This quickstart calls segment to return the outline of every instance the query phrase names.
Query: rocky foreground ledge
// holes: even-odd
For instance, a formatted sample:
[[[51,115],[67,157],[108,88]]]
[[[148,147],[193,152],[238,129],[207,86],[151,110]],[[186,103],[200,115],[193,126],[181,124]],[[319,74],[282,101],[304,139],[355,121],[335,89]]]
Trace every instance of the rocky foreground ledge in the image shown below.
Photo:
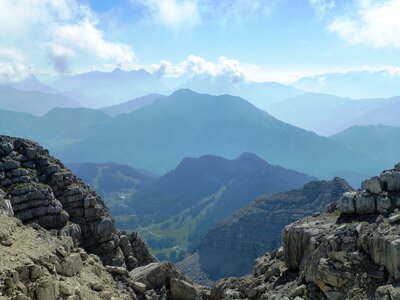
[[[329,206],[327,213],[317,216],[305,218],[286,227],[282,234],[282,247],[278,250],[267,254],[256,261],[253,274],[244,277],[223,279],[214,286],[211,292],[210,299],[297,299],[330,299],[334,300],[349,299],[372,299],[389,300],[400,299],[400,163],[393,170],[384,171],[380,176],[364,181],[360,191],[345,193],[338,202]]]
[[[65,299],[168,299],[186,300],[207,299],[208,292],[189,281],[173,264],[157,262],[142,239],[135,233],[128,234],[116,230],[109,212],[100,197],[72,173],[59,161],[49,155],[48,151],[32,141],[4,136],[0,136],[0,299],[37,299],[42,300]]]

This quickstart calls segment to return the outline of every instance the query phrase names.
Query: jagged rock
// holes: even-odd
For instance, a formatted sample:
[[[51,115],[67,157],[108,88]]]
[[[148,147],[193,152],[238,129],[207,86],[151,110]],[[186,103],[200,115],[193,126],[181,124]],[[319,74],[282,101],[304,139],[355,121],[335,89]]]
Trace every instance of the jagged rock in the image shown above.
[[[355,205],[355,200],[356,192],[347,192],[343,194],[343,196],[338,200],[337,205],[337,207],[340,212],[344,214],[353,214],[356,212]]]
[[[108,266],[106,266],[106,269],[109,273],[113,275],[124,276],[129,276],[129,273],[127,269],[122,267]]]
[[[170,283],[170,279],[173,278],[184,280],[186,279],[184,275],[173,265],[171,263],[167,263],[152,263],[135,269],[130,272],[130,277],[131,281],[136,282],[140,282],[146,285],[148,290],[153,289],[158,289],[162,286],[169,285]]]
[[[344,214],[357,214],[361,215],[368,214],[379,213],[387,215],[393,211],[396,207],[400,207],[400,199],[399,195],[400,189],[400,172],[397,164],[393,170],[384,171],[380,176],[376,176],[364,181],[362,184],[362,191],[355,193],[345,193],[342,198],[338,200],[337,205],[340,212]],[[392,193],[391,197],[388,197],[387,193]]]
[[[353,190],[344,179],[335,178],[330,181],[313,181],[306,184],[300,189],[258,197],[248,205],[207,233],[198,246],[196,253],[179,263],[178,267],[187,275],[192,277],[194,281],[202,284],[206,283],[203,274],[212,280],[217,280],[223,277],[240,276],[251,271],[254,260],[265,252],[274,250],[279,247],[281,231],[290,223],[303,217],[311,215],[319,211],[324,211],[327,205],[338,200],[344,192]]]
[[[171,299],[176,300],[200,300],[201,298],[196,289],[192,285],[185,281],[176,278],[172,278],[170,281],[171,289]]]
[[[115,228],[108,210],[101,199],[91,189],[75,176],[59,161],[49,155],[48,151],[37,144],[27,140],[3,136],[0,136],[0,187],[7,192],[0,197],[7,197],[6,201],[0,200],[0,210],[7,206],[8,200],[11,204],[14,215],[25,223],[36,223],[46,229],[58,229],[60,236],[71,236],[75,246],[80,245],[89,252],[99,255],[103,262],[108,265],[125,266],[129,269],[155,261],[143,240],[133,232],[124,243],[120,243],[119,234]],[[11,213],[9,206],[6,212]]]
[[[382,286],[378,288],[375,295],[376,299],[377,300],[400,300],[400,284],[398,283],[394,285],[388,285]]]
[[[330,299],[334,300],[347,299],[351,300],[366,299],[400,299],[400,238],[399,213],[395,200],[399,195],[399,190],[393,188],[399,183],[394,170],[384,172],[379,178],[382,183],[382,191],[367,187],[369,183],[364,183],[363,189],[353,193],[345,193],[337,203],[340,214],[334,212],[306,218],[287,226],[282,235],[283,255],[280,259],[275,251],[257,259],[253,274],[239,278],[222,279],[212,288],[210,300],[223,299],[234,292],[237,299],[294,299],[298,297],[304,299]],[[271,272],[276,269],[281,271],[279,276],[271,276]],[[391,188],[387,188],[392,179]]]
[[[382,192],[383,190],[382,182],[381,181],[379,177],[375,176],[370,179],[363,181],[361,187],[363,189],[365,189],[370,192],[374,194],[378,194]]]
[[[69,277],[73,276],[82,270],[83,266],[83,263],[81,257],[79,253],[73,253],[66,257],[65,257],[61,263],[57,265],[57,271],[58,273]]]
[[[180,294],[194,291],[200,296],[204,291],[193,284],[170,263],[156,263],[143,239],[135,233],[126,234],[115,229],[111,216],[100,197],[79,179],[74,176],[61,162],[49,155],[48,151],[31,141],[10,137],[0,136],[0,252],[3,256],[0,260],[0,297],[4,295],[11,299],[137,299],[136,292],[140,294],[141,299],[167,299],[171,293],[171,286],[174,286],[174,292],[178,299]],[[142,273],[146,285],[135,278],[131,280],[128,270],[133,270],[134,274]],[[13,213],[18,219],[8,217]]]
[[[0,189],[0,215],[6,215],[11,217],[15,215],[14,214],[11,203],[9,200],[3,198],[2,193],[3,195],[3,193]]]
[[[44,278],[37,282],[36,292],[36,296],[38,300],[54,300],[57,298],[58,294],[58,285],[56,281],[51,276],[47,276],[49,277]]]
[[[0,244],[0,298],[11,299],[40,299],[44,300],[55,299],[81,299],[85,300],[96,299],[105,299],[103,292],[108,290],[109,298],[120,299],[135,299],[135,293],[126,286],[122,290],[120,284],[115,281],[103,266],[100,260],[88,259],[82,262],[81,257],[86,252],[82,249],[75,248],[70,238],[57,236],[42,228],[35,229],[24,225],[17,219],[2,215],[0,219],[0,232],[7,231],[12,243],[8,248]],[[95,266],[98,272],[93,272]]]
[[[136,282],[135,281],[131,282],[131,285],[134,291],[138,292],[140,294],[144,294],[146,292],[147,288],[145,284],[140,282]]]

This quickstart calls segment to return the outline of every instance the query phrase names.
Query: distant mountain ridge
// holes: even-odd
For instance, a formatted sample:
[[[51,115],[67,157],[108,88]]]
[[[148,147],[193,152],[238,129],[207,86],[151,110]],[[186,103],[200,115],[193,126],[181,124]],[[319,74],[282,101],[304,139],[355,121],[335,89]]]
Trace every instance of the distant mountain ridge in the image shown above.
[[[400,97],[396,97],[385,99],[360,99],[356,100],[348,98],[336,97],[331,95],[311,93],[307,93],[269,105],[266,110],[278,119],[299,127],[327,136],[334,134],[353,126],[358,125],[374,125],[379,124],[393,126],[400,126],[400,120],[397,116],[400,109]]]
[[[137,98],[136,98],[132,100],[115,105],[103,107],[98,110],[100,110],[104,112],[113,117],[122,114],[130,113],[146,106],[152,104],[156,101],[163,98],[166,97],[160,94],[150,94],[145,96]]]
[[[50,93],[33,90],[21,90],[9,85],[0,85],[0,108],[3,110],[26,113],[38,116],[42,115],[48,112],[52,109],[58,107],[70,108],[81,107],[79,103],[64,96],[58,93],[52,92]]]
[[[391,167],[393,161],[400,161],[400,127],[396,127],[380,125],[371,125],[367,126],[354,126],[335,135],[331,136],[332,139],[348,148],[368,156],[375,160],[379,160],[386,169]],[[397,111],[393,113],[399,113]]]
[[[329,94],[341,97],[348,97],[357,99],[366,98],[387,98],[400,95],[399,74],[388,70],[382,70],[380,71],[357,71],[337,73],[331,73],[323,74],[300,78],[298,81],[293,84],[296,88],[309,92]]]
[[[280,121],[241,98],[227,95],[217,96],[196,93],[189,90],[179,90],[171,95],[133,112],[112,117],[100,111],[80,108],[74,109],[58,108],[39,118],[21,114],[1,112],[7,122],[1,123],[1,130],[5,133],[38,140],[66,162],[98,162],[113,161],[147,170],[160,175],[175,167],[184,157],[197,157],[208,154],[212,154],[231,159],[245,152],[250,152],[273,164],[279,165],[321,178],[330,178],[334,176],[342,176],[356,183],[383,166],[377,161],[368,156],[356,152],[334,141]]]
[[[205,233],[215,224],[221,221],[253,199],[257,195],[282,191],[301,186],[316,178],[277,166],[272,166],[253,154],[245,153],[233,160],[229,160],[213,155],[208,155],[197,158],[186,158],[174,169],[163,176],[145,186],[131,197],[126,203],[124,208],[113,207],[112,211],[116,221],[117,227],[128,230],[135,228],[145,236],[153,249],[160,249],[159,254],[168,252],[174,247],[182,248],[182,254],[193,248]]]
[[[130,71],[124,71],[118,68],[110,72],[102,72],[96,71],[80,74],[69,75],[59,78],[55,81],[50,83],[52,87],[63,92],[77,92],[86,96],[94,100],[90,107],[96,108],[118,104],[128,100],[152,93],[168,93],[170,90],[153,74],[142,69]]]
[[[336,178],[331,181],[315,181],[305,184],[303,188],[269,195],[260,196],[238,211],[231,217],[220,223],[207,233],[201,241],[194,255],[194,262],[199,265],[193,265],[193,257],[189,257],[177,265],[190,274],[190,269],[198,269],[212,280],[217,280],[223,277],[241,276],[251,271],[255,258],[278,247],[280,243],[280,234],[286,225],[317,212],[324,212],[327,205],[338,200],[344,192],[353,191],[350,186],[344,179]]]

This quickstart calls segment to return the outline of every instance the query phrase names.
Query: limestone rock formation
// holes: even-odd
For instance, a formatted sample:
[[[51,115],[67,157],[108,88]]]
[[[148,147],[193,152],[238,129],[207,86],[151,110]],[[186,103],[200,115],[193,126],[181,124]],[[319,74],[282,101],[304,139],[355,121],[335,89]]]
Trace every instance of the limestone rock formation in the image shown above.
[[[266,252],[279,247],[281,232],[286,225],[317,212],[323,212],[327,205],[338,200],[344,192],[353,191],[344,179],[335,178],[331,181],[315,181],[305,184],[303,188],[275,194],[260,196],[243,208],[230,218],[221,223],[209,232],[202,240],[194,255],[187,258],[177,265],[190,277],[202,284],[207,284],[204,276],[214,280],[224,277],[241,276],[250,272],[255,259]]]
[[[338,201],[336,211],[331,206],[328,213],[303,219],[286,227],[282,235],[282,248],[257,259],[254,267],[253,274],[239,278],[222,279],[212,289],[210,299],[330,299],[335,300],[354,299],[399,299],[400,291],[400,225],[400,216],[398,198],[400,193],[399,164],[395,169],[383,172],[379,178],[375,177],[363,183],[362,189],[356,192],[346,193]],[[381,186],[378,190],[376,182]]]
[[[36,223],[48,230],[57,229],[61,235],[72,235],[77,244],[83,247],[87,252],[99,255],[105,265],[125,266],[129,269],[155,261],[154,257],[150,254],[144,242],[135,234],[128,235],[118,232],[115,228],[111,216],[100,197],[79,179],[75,176],[59,161],[49,155],[48,151],[34,142],[10,137],[0,136],[0,187],[4,192],[3,198],[7,198],[11,205],[15,216],[25,223]]]
[[[44,300],[67,299],[135,299],[135,293],[130,289],[119,285],[106,270],[97,256],[86,252],[80,248],[74,248],[71,237],[60,237],[48,231],[37,225],[31,227],[23,225],[21,221],[3,214],[0,219],[0,299],[33,299]]]
[[[59,161],[49,155],[48,151],[32,141],[3,136],[0,137],[0,299],[38,299],[42,300],[63,299],[155,299],[180,299],[181,295],[187,292],[194,296],[190,299],[207,298],[207,291],[194,285],[171,264],[159,264],[151,254],[143,239],[135,233],[120,232],[115,228],[110,214],[100,197],[72,173]],[[148,278],[152,285],[142,283],[133,275],[140,271],[144,277]],[[151,270],[155,264],[163,267],[155,272]],[[161,276],[163,280],[156,280]]]

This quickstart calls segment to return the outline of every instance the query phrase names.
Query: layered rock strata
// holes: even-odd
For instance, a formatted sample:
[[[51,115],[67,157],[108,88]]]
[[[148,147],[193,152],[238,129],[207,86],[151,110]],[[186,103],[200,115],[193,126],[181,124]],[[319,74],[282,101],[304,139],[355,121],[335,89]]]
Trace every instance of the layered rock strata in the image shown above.
[[[344,179],[335,178],[330,181],[315,181],[305,184],[303,188],[275,194],[260,196],[226,220],[207,233],[199,245],[195,254],[177,265],[194,280],[205,283],[203,277],[192,273],[196,268],[214,281],[223,277],[240,276],[250,272],[255,259],[266,252],[271,251],[279,247],[281,233],[285,226],[295,221],[318,212],[323,212],[328,204],[338,200],[344,192],[353,190]]]
[[[129,269],[155,261],[142,240],[136,234],[126,235],[118,232],[115,228],[110,214],[100,197],[79,179],[75,176],[58,160],[50,156],[47,150],[33,142],[26,140],[4,136],[0,136],[0,187],[4,192],[3,197],[8,199],[11,204],[15,217],[19,218],[23,223],[36,223],[48,230],[58,230],[59,234],[72,236],[77,244],[83,247],[87,252],[97,254],[105,264],[110,265],[125,266]]]
[[[400,216],[399,205],[397,201],[400,190],[400,164],[392,170],[385,171],[379,176],[365,181],[359,191],[345,194],[338,200],[337,205],[330,206],[328,213],[304,219],[287,226],[282,234],[282,249],[267,254],[257,260],[252,274],[241,278],[223,279],[213,286],[210,299],[330,299],[334,300],[347,299],[400,299],[400,262]]]
[[[195,285],[171,264],[156,262],[142,238],[135,233],[120,232],[116,230],[109,212],[100,197],[72,173],[59,161],[49,155],[48,151],[32,141],[3,136],[0,137],[0,299],[37,299],[41,300],[70,299],[137,299],[141,300],[154,299],[185,299],[190,300],[205,299],[209,296],[207,290]]]

